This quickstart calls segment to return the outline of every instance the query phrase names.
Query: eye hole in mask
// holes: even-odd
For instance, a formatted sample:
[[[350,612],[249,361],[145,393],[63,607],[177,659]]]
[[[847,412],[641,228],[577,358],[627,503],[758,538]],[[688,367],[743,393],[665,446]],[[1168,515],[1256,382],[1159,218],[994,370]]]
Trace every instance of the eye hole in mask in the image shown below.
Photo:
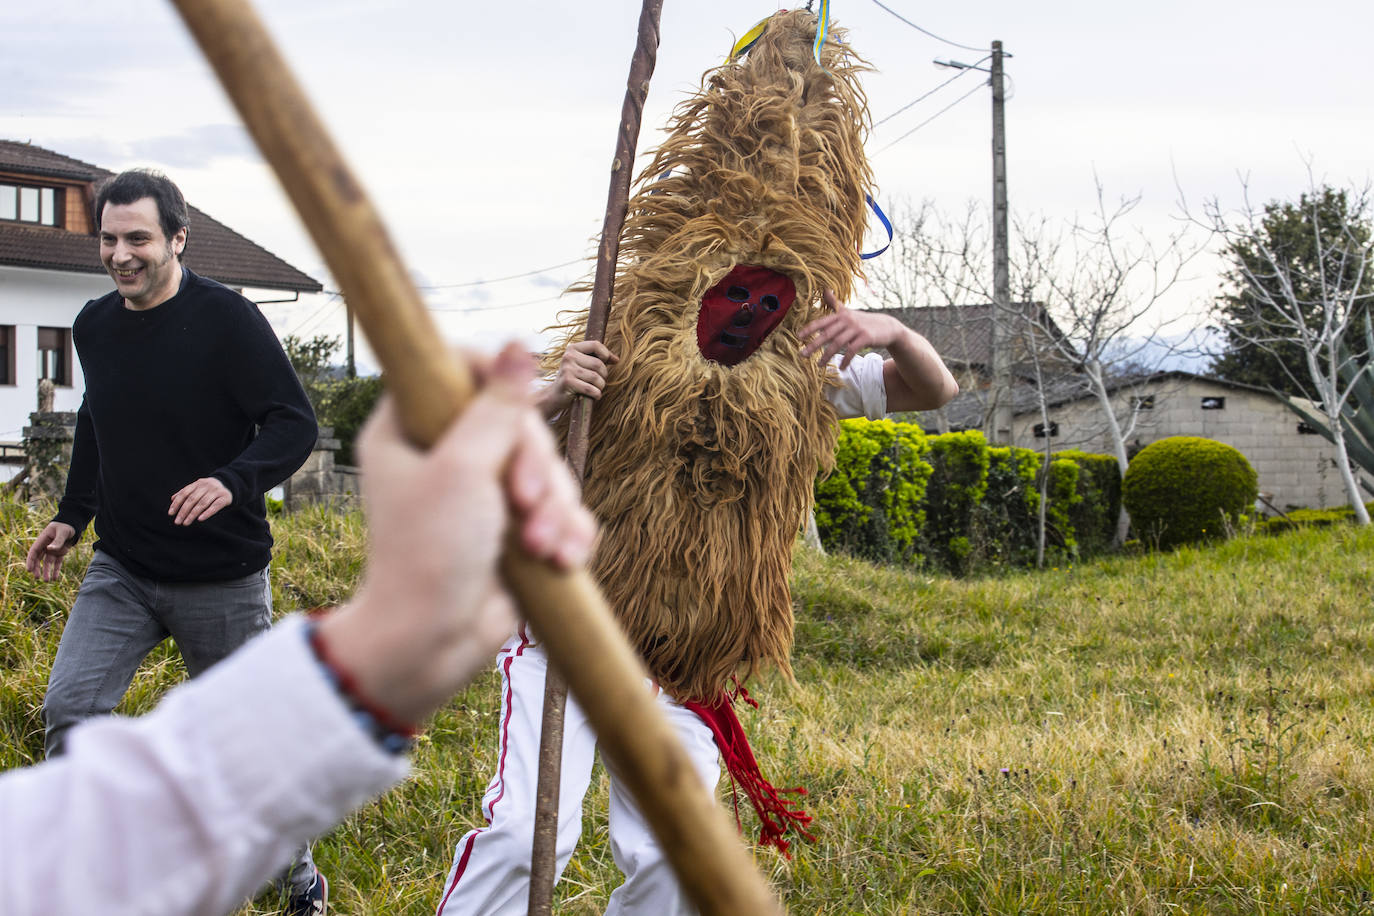
[[[699,350],[705,358],[729,366],[735,366],[754,353],[768,336],[782,321],[796,297],[795,286],[790,278],[768,268],[746,265],[738,265],[703,296],[698,318],[697,333]]]

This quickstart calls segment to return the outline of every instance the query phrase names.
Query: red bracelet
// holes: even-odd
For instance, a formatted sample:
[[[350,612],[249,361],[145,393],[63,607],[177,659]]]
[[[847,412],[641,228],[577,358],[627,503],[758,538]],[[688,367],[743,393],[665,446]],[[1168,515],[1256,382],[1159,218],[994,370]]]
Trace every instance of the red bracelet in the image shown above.
[[[337,690],[356,711],[363,713],[372,720],[380,731],[400,737],[408,746],[419,733],[419,727],[400,721],[385,709],[368,699],[359,688],[355,677],[339,664],[328,648],[316,619],[324,615],[324,608],[310,611],[307,619],[306,634],[308,643],[321,666],[334,684]],[[388,750],[394,742],[385,740],[385,734],[374,735]]]

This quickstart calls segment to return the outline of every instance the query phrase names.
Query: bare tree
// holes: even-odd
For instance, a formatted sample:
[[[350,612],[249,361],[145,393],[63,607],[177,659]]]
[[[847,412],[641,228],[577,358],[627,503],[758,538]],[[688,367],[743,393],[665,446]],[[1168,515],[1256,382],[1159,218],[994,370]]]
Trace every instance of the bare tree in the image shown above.
[[[1258,208],[1251,201],[1248,184],[1242,180],[1243,202],[1238,209],[1226,210],[1214,199],[1204,204],[1204,223],[1222,238],[1234,262],[1233,278],[1242,294],[1227,298],[1228,336],[1274,356],[1297,390],[1308,392],[1326,422],[1336,453],[1335,461],[1351,507],[1360,525],[1370,521],[1352,465],[1342,414],[1349,410],[1354,392],[1370,368],[1370,355],[1362,337],[1368,324],[1371,293],[1369,274],[1374,265],[1374,206],[1370,185],[1338,192],[1316,186],[1309,163],[1309,189],[1296,206],[1274,203]],[[1299,216],[1306,256],[1294,257],[1274,220],[1284,212]],[[1342,199],[1339,207],[1329,206],[1333,193]],[[1241,321],[1236,321],[1238,308],[1246,309]]]
[[[1047,306],[1064,334],[1055,344],[1066,358],[1076,358],[1087,387],[1098,403],[1107,429],[1107,439],[1123,474],[1128,462],[1127,445],[1139,415],[1139,405],[1127,400],[1124,412],[1112,405],[1113,380],[1129,367],[1136,374],[1153,370],[1170,348],[1162,343],[1170,330],[1182,319],[1155,320],[1158,303],[1183,279],[1186,268],[1203,247],[1189,240],[1186,224],[1158,245],[1124,223],[1139,204],[1139,195],[1109,205],[1100,182],[1096,182],[1097,209],[1087,221],[1074,221],[1066,243],[1043,252],[1031,236],[1026,243],[1032,250],[1030,257],[1047,257],[1043,272],[1049,283]]]
[[[1014,358],[1020,383],[1030,387],[1048,426],[1048,402],[1088,394],[1099,405],[1103,436],[1124,475],[1128,462],[1128,445],[1139,417],[1140,398],[1120,397],[1124,372],[1147,375],[1173,352],[1167,338],[1177,321],[1156,321],[1159,303],[1183,278],[1188,265],[1203,248],[1191,240],[1187,223],[1159,244],[1127,224],[1140,201],[1138,196],[1109,203],[1099,180],[1094,213],[1061,228],[1045,217],[1015,219],[1011,255],[1013,301],[1009,309],[993,309],[990,317],[1006,330],[1005,337],[1035,350],[1035,366],[1024,351]],[[974,302],[991,303],[991,250],[983,210],[972,205],[959,220],[945,219],[928,204],[904,214],[904,236],[894,261],[870,269],[884,305],[951,305]],[[1013,393],[962,384],[964,390],[981,391],[985,413]],[[1117,542],[1124,540],[1128,521],[1123,511],[1118,527]]]

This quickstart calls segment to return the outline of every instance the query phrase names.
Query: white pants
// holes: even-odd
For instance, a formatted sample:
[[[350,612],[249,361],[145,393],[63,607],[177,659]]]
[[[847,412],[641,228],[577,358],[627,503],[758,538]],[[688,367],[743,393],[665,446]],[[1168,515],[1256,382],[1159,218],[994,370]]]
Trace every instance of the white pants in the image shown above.
[[[503,646],[497,658],[502,690],[497,770],[483,798],[482,811],[488,826],[471,831],[459,841],[438,910],[439,916],[512,916],[527,913],[541,724],[547,660],[542,648],[528,638],[523,628]],[[655,837],[620,779],[611,770],[608,829],[613,858],[627,880],[612,893],[606,913],[618,916],[691,916],[695,911],[682,891]],[[595,735],[580,706],[570,697],[566,707],[559,802],[556,874],[560,876],[571,857],[581,832],[582,803],[589,784],[596,746]],[[710,730],[697,715],[658,692],[658,707],[668,718],[704,783],[713,790],[720,777],[719,754]]]

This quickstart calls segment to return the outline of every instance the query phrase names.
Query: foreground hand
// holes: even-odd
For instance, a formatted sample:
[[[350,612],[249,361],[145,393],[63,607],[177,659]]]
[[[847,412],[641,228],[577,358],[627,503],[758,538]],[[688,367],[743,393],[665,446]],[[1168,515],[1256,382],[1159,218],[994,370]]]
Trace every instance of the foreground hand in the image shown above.
[[[567,407],[574,396],[580,395],[599,399],[607,381],[609,366],[619,362],[619,357],[601,342],[584,340],[569,344],[564,353],[555,377],[538,396],[539,407],[546,417],[552,417]]]
[[[907,329],[893,316],[862,310],[850,310],[839,302],[833,291],[825,290],[823,299],[835,309],[834,313],[811,322],[802,328],[800,337],[806,341],[800,352],[804,357],[822,351],[821,364],[827,363],[838,353],[845,353],[840,368],[847,368],[852,359],[864,349],[886,348],[899,339]]]
[[[48,524],[28,551],[25,561],[25,568],[30,574],[43,581],[54,581],[57,577],[64,559],[76,539],[76,532],[74,527],[65,523],[55,521]]]
[[[517,349],[508,348],[485,373],[489,380],[458,420],[427,453],[404,440],[394,405],[385,398],[359,438],[369,535],[368,568],[356,599],[321,623],[321,631],[341,665],[354,673],[364,694],[404,721],[419,722],[488,664],[492,654],[515,627],[514,603],[499,576],[497,562],[508,526],[531,555],[565,569],[584,563],[594,542],[595,526],[544,424],[531,406],[528,390],[532,361]]]
[[[232,503],[233,497],[229,490],[218,478],[207,477],[196,480],[173,495],[168,513],[176,525],[188,526],[196,522],[207,520]]]

